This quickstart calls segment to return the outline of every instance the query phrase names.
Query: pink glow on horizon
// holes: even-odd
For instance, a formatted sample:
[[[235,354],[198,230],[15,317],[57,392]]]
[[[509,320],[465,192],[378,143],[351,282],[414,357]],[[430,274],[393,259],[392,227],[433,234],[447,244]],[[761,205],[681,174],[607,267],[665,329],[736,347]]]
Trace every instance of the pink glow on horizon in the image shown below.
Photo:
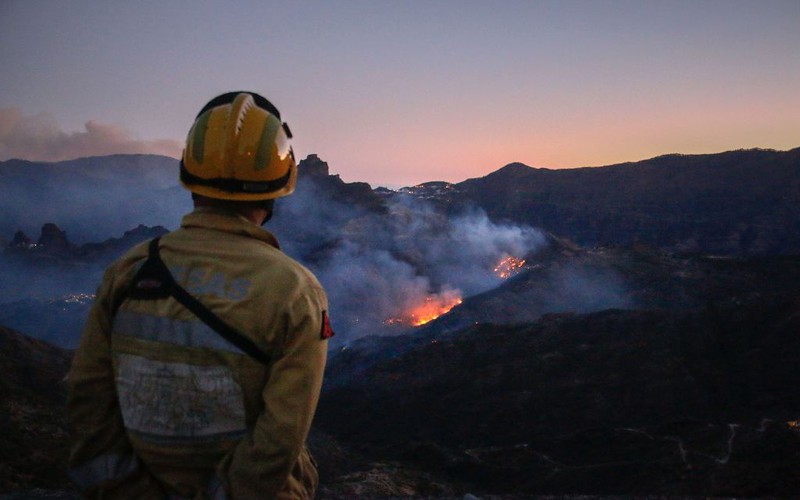
[[[800,144],[800,2],[731,0],[639,2],[626,0],[590,1],[481,2],[469,0],[385,2],[360,1],[267,3],[245,0],[236,8],[207,2],[187,7],[176,3],[106,3],[7,0],[0,5],[0,108],[19,113],[14,131],[0,123],[0,161],[14,155],[32,158],[46,150],[52,160],[66,155],[117,152],[154,152],[176,156],[195,113],[212,96],[237,88],[262,92],[277,105],[295,133],[295,150],[300,158],[315,152],[347,181],[399,186],[434,180],[458,181],[485,175],[513,161],[547,169],[598,166],[644,159],[668,153],[709,153],[754,147],[789,150]]]

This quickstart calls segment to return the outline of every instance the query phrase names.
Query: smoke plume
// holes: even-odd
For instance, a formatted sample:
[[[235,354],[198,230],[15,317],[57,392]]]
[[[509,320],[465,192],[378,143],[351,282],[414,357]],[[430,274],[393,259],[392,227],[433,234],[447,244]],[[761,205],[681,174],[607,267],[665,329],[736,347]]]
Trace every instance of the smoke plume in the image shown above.
[[[24,116],[18,108],[0,108],[0,160],[15,158],[25,159],[33,161],[57,161],[85,157],[125,153],[132,154],[157,154],[175,157],[179,157],[183,146],[179,141],[166,139],[145,141],[134,139],[127,130],[115,125],[105,124],[90,120],[85,123],[84,130],[75,132],[64,132],[57,124],[54,117],[47,113],[41,113],[31,116]]]

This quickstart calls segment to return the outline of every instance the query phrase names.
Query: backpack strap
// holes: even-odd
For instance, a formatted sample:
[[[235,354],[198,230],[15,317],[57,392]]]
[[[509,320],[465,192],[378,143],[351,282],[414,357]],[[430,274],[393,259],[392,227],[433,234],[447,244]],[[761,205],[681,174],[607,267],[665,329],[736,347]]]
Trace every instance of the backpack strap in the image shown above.
[[[155,300],[164,299],[171,296],[189,310],[204,323],[229,342],[259,362],[265,365],[269,365],[269,357],[251,340],[224,321],[177,283],[160,256],[159,247],[160,236],[150,241],[148,258],[136,274],[126,293],[118,300],[115,311],[126,298],[145,300]]]

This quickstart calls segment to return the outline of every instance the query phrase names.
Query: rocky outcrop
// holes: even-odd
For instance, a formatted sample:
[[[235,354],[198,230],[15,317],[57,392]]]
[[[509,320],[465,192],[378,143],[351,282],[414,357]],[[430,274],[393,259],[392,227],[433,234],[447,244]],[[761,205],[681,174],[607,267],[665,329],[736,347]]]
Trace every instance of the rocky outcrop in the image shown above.
[[[106,263],[121,255],[124,251],[141,242],[168,233],[167,229],[161,226],[149,227],[140,224],[134,228],[125,232],[121,238],[110,238],[100,243],[89,243],[79,246],[72,244],[69,240],[66,232],[53,223],[45,223],[41,229],[41,235],[35,244],[21,230],[16,232],[11,242],[6,246],[6,250],[17,256],[36,258],[40,256],[45,256],[49,259],[55,258],[67,262],[88,261],[95,262],[99,260]]]
[[[43,248],[45,252],[56,254],[64,254],[68,253],[72,250],[72,246],[68,240],[66,232],[62,230],[54,223],[47,223],[42,226],[40,237],[37,244]]]
[[[8,248],[17,249],[28,249],[33,245],[33,241],[21,230],[15,232],[12,240],[7,246]]]
[[[318,155],[314,154],[309,154],[306,158],[300,161],[298,165],[298,171],[300,175],[314,177],[323,178],[330,176],[328,163],[320,159]]]
[[[318,197],[318,203],[329,199],[352,208],[359,208],[379,213],[385,212],[385,202],[382,197],[375,193],[368,183],[360,182],[345,183],[338,175],[330,175],[328,164],[316,155],[312,154],[299,162],[298,169],[299,176],[297,188],[297,194],[302,196],[304,192],[309,195]],[[293,204],[293,196],[281,201],[289,205]]]

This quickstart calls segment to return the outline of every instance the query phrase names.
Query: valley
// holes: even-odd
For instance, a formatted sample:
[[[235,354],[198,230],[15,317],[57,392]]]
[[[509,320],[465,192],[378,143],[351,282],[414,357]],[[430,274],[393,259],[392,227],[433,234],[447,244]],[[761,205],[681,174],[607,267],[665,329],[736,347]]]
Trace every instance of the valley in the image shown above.
[[[800,461],[800,377],[795,364],[800,355],[800,149],[785,152],[752,150],[709,155],[672,155],[630,164],[557,172],[513,163],[485,177],[456,184],[433,182],[394,191],[341,180],[316,154],[301,161],[297,194],[281,202],[268,228],[278,236],[284,250],[315,272],[329,293],[334,330],[322,398],[309,445],[321,465],[321,498],[460,498],[469,493],[484,498],[520,498],[538,495],[645,498],[649,496],[790,497],[800,493],[795,471]],[[0,465],[0,493],[42,488],[69,496],[65,473],[62,380],[103,269],[126,249],[177,226],[184,201],[173,197],[167,178],[173,165],[162,159],[109,157],[110,170],[145,163],[148,174],[85,214],[27,208],[26,224],[35,221],[41,234],[10,216],[1,221],[5,246],[0,257],[3,391],[7,402],[2,423],[4,440],[26,451],[24,460],[6,456]],[[0,161],[4,189],[35,185],[37,197],[48,197],[51,185],[79,198],[80,175],[66,175],[77,164],[48,166],[60,184],[25,177],[27,165]],[[146,193],[157,193],[159,214],[125,209]],[[99,189],[111,177],[100,159],[92,159],[88,172]],[[101,214],[116,213],[131,224],[122,229]],[[34,451],[49,447],[60,450],[46,461]],[[18,190],[20,206],[29,202]]]

